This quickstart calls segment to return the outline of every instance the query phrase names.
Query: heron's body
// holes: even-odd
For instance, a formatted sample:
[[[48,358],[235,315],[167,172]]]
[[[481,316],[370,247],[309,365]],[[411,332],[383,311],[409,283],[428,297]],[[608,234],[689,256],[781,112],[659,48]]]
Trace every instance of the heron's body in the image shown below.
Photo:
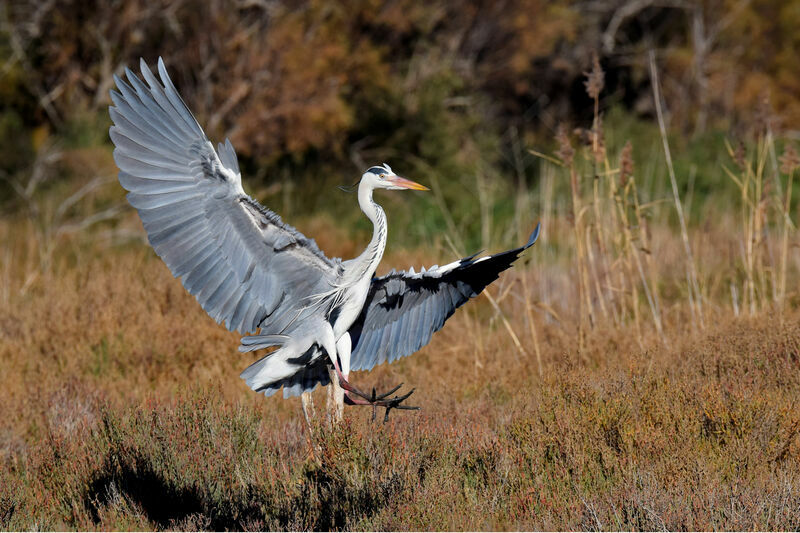
[[[350,338],[348,332],[364,308],[372,278],[385,250],[387,235],[385,214],[372,197],[372,190],[366,182],[359,186],[359,203],[365,214],[374,224],[373,237],[363,253],[355,258],[341,262],[341,269],[332,287],[324,286],[309,298],[314,303],[301,311],[298,319],[282,332],[288,338],[280,349],[254,364],[241,375],[254,391],[267,387],[273,392],[279,389],[280,385],[300,374],[312,379],[316,378],[323,383],[328,367],[313,365],[320,360],[327,363],[324,357],[336,358],[345,377],[349,374],[350,362]],[[270,344],[255,344],[247,346],[252,349],[266,347]],[[310,367],[317,369],[310,377],[306,369]],[[249,337],[247,342],[251,343],[260,336]],[[296,391],[285,389],[285,395]]]
[[[116,77],[118,92],[112,91],[110,136],[116,147],[114,154],[121,184],[129,191],[128,200],[138,211],[153,248],[213,319],[245,334],[239,350],[245,352],[272,347],[278,348],[246,369],[241,376],[252,389],[270,395],[283,388],[284,397],[298,395],[331,381],[329,370],[335,369],[334,379],[347,391],[350,402],[395,407],[406,397],[370,398],[348,383],[350,370],[363,370],[411,354],[426,344],[455,309],[479,293],[537,239],[538,227],[525,246],[479,259],[471,256],[443,267],[395,272],[378,278],[373,277],[386,247],[387,225],[384,212],[373,199],[374,189],[427,189],[395,174],[388,165],[371,167],[362,176],[358,191],[359,206],[374,225],[373,238],[360,256],[346,261],[326,257],[313,241],[282,221],[280,217],[245,194],[235,153],[229,140],[215,149],[181,99],[159,59],[160,82],[142,60],[143,81],[127,69],[128,84]]]

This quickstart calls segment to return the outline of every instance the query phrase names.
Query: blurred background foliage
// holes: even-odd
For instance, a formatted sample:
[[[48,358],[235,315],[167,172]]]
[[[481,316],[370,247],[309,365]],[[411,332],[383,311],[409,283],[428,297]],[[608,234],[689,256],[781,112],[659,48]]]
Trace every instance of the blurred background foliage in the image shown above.
[[[724,156],[723,138],[744,139],[767,120],[788,137],[796,136],[800,119],[800,73],[794,55],[799,46],[800,1],[746,0],[593,0],[552,2],[541,0],[458,1],[358,0],[347,2],[276,0],[195,0],[155,1],[11,0],[0,6],[0,206],[19,208],[21,176],[29,176],[41,150],[51,147],[81,149],[110,146],[107,140],[109,89],[127,65],[137,71],[140,56],[151,64],[162,55],[178,88],[213,141],[230,137],[239,153],[247,184],[269,197],[267,204],[289,217],[297,206],[325,212],[369,231],[349,202],[330,202],[334,186],[352,183],[368,165],[387,160],[397,171],[429,184],[449,183],[432,196],[397,200],[396,223],[410,228],[402,238],[420,239],[433,224],[476,243],[482,195],[487,196],[492,217],[512,216],[512,192],[535,185],[540,167],[528,148],[550,151],[557,124],[591,127],[594,103],[585,93],[584,78],[596,53],[606,74],[600,105],[612,154],[633,137],[639,162],[645,162],[659,144],[646,52],[656,51],[671,131],[678,150],[676,165],[682,186],[707,192],[726,179],[714,158],[697,158],[696,149]],[[664,165],[659,161],[645,179],[651,186],[642,193],[655,198],[664,186]]]

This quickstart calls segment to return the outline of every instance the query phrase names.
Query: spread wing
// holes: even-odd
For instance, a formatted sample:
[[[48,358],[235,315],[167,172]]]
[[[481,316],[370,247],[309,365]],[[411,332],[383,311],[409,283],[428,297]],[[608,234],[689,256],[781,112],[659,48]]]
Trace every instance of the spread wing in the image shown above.
[[[118,92],[110,91],[114,106],[109,109],[114,124],[110,129],[110,137],[115,145],[114,158],[120,170],[119,181],[128,192],[127,198],[140,215],[150,243],[172,272],[215,320],[244,334],[269,327],[271,317],[280,318],[289,307],[301,305],[305,298],[338,276],[341,269],[340,262],[327,259],[316,244],[244,193],[235,152],[229,140],[219,146],[217,152],[177,92],[159,58],[159,82],[142,59],[140,66],[144,82],[127,69],[128,84],[115,76]]]
[[[412,354],[428,343],[435,332],[439,330],[458,307],[477,295],[489,284],[498,278],[500,273],[510,267],[522,252],[534,244],[539,234],[540,226],[538,225],[524,246],[493,255],[475,259],[474,255],[443,267],[437,267],[418,273],[401,271],[392,273],[372,280],[364,309],[349,331],[352,345],[351,370],[368,370],[379,364]]]

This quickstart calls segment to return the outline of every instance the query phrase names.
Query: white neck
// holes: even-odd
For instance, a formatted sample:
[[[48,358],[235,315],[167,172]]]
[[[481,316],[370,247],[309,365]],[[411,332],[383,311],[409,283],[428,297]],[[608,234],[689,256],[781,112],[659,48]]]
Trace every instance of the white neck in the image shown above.
[[[358,197],[360,208],[372,223],[374,227],[372,239],[364,252],[354,260],[355,267],[353,273],[360,279],[364,277],[371,278],[382,258],[385,249],[387,228],[386,219],[383,209],[372,199],[373,186],[362,180],[359,185],[358,192]]]

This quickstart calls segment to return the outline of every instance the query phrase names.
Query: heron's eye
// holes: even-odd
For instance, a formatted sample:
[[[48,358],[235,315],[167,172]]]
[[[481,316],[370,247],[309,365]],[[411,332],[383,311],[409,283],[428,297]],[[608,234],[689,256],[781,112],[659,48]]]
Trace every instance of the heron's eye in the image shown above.
[[[383,179],[387,176],[386,175],[382,173],[379,177]]]

